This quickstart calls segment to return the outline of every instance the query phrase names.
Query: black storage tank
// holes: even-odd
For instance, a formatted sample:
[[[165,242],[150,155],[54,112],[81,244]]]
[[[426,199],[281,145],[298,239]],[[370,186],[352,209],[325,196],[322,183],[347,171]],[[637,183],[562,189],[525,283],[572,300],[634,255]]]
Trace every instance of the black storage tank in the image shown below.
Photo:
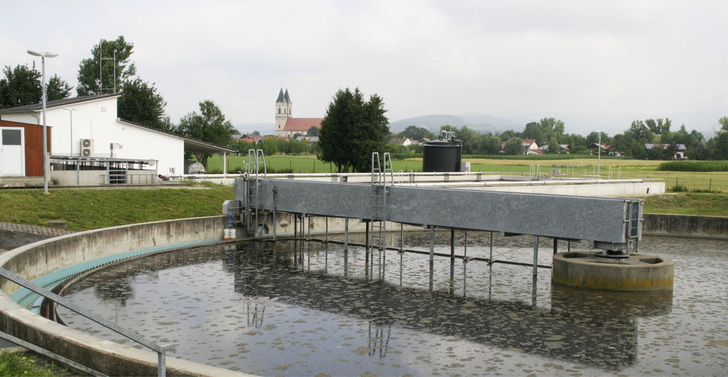
[[[457,172],[461,171],[461,161],[462,147],[460,141],[455,139],[452,132],[444,132],[440,139],[431,141],[425,144],[423,148],[423,172]]]

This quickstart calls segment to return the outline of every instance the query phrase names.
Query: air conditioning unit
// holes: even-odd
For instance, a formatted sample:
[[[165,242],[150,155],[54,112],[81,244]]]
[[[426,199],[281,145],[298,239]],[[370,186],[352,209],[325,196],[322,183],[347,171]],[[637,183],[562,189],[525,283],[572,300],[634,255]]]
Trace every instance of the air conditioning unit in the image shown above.
[[[81,139],[81,155],[84,157],[90,157],[93,155],[94,151],[94,140],[92,139]]]

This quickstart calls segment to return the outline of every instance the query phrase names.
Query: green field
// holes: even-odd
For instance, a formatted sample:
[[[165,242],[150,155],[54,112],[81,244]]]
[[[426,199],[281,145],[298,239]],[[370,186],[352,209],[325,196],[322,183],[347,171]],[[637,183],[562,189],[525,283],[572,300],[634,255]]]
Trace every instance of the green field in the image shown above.
[[[684,186],[689,190],[707,190],[728,192],[728,172],[712,172],[660,171],[656,169],[663,161],[606,158],[599,159],[590,156],[565,159],[525,159],[521,158],[507,159],[503,158],[493,159],[467,158],[462,160],[471,162],[471,171],[516,174],[529,174],[532,169],[547,173],[553,168],[561,169],[562,173],[573,174],[577,176],[595,175],[598,164],[602,178],[643,178],[664,180],[668,190],[674,186]],[[316,173],[326,173],[335,172],[335,167],[317,160],[314,156],[276,156],[266,156],[266,166],[269,172]],[[422,171],[422,158],[411,159],[393,160],[393,172]],[[243,171],[247,163],[247,156],[228,156],[229,172]],[[222,172],[222,161],[217,155],[208,161],[209,172]]]

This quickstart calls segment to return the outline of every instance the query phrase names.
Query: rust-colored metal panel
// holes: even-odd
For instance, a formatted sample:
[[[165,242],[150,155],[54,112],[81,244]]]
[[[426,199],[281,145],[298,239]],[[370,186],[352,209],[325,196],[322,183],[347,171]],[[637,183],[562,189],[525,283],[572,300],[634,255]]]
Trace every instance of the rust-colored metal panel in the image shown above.
[[[43,154],[42,150],[43,138],[43,127],[40,125],[0,120],[0,127],[7,127],[24,128],[25,158],[25,176],[43,176]],[[48,150],[49,156],[51,149],[51,128],[47,127],[48,143]]]

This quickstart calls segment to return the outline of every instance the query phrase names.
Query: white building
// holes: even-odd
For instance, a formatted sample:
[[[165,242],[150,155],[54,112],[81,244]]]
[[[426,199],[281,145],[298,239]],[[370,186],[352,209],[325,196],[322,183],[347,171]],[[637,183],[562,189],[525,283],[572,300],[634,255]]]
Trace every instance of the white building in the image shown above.
[[[234,150],[140,125],[117,118],[117,100],[120,94],[111,94],[71,98],[47,102],[47,119],[46,123],[50,128],[51,159],[55,162],[61,160],[70,161],[74,164],[83,164],[91,162],[128,161],[134,162],[136,167],[144,167],[155,170],[154,175],[181,175],[185,173],[184,152],[203,151],[223,154],[224,161],[227,153],[234,153]],[[42,111],[41,104],[30,105],[0,110],[0,119],[10,121],[34,124],[42,124]],[[108,183],[103,181],[91,183]]]

